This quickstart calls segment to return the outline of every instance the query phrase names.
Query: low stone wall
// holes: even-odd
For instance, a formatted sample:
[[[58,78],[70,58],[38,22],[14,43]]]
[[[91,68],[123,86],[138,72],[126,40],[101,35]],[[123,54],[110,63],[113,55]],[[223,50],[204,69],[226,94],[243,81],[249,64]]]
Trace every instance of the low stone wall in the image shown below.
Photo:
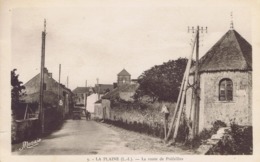
[[[14,120],[14,118],[12,115],[12,120],[11,131],[12,131],[11,135],[11,139],[12,143],[18,143],[23,141],[27,141],[38,137],[41,136],[41,129],[40,120],[39,122],[38,118],[31,118],[23,120]],[[63,112],[62,108],[58,108],[54,107],[52,108],[46,108],[45,111],[45,123],[44,125],[45,129],[45,133],[49,133],[57,129],[63,122],[63,115],[62,117]]]
[[[171,118],[175,108],[175,104],[174,103],[157,103],[151,104],[129,103],[118,103],[120,104],[113,105],[111,106],[110,117],[107,121],[112,124],[117,125],[126,129],[132,130],[135,131],[142,132],[163,138],[164,136],[164,115],[161,111],[163,104],[165,104],[168,108],[170,113],[168,121],[168,127],[171,120]]]
[[[40,132],[39,129],[39,123],[38,119],[34,118],[30,119],[22,120],[13,120],[12,123],[12,134],[11,138],[12,143],[16,143],[21,142],[25,140],[29,140],[38,136]]]

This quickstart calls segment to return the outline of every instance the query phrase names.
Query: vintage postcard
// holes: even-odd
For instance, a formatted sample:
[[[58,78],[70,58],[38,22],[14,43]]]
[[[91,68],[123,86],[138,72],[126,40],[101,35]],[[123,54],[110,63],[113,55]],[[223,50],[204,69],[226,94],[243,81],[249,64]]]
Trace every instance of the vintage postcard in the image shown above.
[[[0,130],[1,135],[0,150],[0,162],[19,161],[48,161],[121,162],[150,161],[159,162],[182,161],[259,161],[259,127],[258,122],[259,88],[259,32],[260,2],[256,0],[250,1],[243,0],[217,1],[200,0],[188,1],[166,0],[162,1],[154,0],[73,0],[39,0],[35,1],[23,0],[0,0],[0,64],[1,84],[0,101],[1,105]]]

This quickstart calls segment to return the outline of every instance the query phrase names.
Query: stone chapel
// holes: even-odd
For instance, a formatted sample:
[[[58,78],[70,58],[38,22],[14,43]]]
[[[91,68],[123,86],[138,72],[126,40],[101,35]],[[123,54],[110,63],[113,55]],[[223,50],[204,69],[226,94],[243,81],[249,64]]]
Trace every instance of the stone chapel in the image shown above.
[[[231,120],[240,125],[252,125],[252,46],[235,30],[230,28],[222,37],[199,61],[199,83],[200,87],[199,118],[199,132],[203,130],[203,128],[210,128],[215,121],[218,120],[222,121],[229,125]],[[188,88],[186,95],[186,114],[189,115],[192,110],[192,99],[193,97],[192,88]],[[191,72],[189,78],[189,82],[191,85],[194,81],[194,72],[191,68]],[[192,121],[192,114],[191,119]]]

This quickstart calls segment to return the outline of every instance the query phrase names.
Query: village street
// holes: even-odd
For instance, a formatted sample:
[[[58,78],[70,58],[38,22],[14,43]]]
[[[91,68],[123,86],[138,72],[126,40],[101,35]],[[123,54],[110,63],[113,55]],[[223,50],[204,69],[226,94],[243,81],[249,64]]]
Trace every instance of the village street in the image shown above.
[[[20,151],[18,150],[23,146],[21,145],[14,150],[13,154],[24,155],[80,155],[103,154],[194,154],[194,152],[190,150],[182,150],[181,148],[173,147],[168,147],[164,145],[160,139],[137,133],[129,131],[106,124],[93,121],[87,121],[84,119],[79,120],[67,120],[61,129],[42,139],[41,140],[38,145],[32,148],[26,148]]]
[[[83,119],[79,120],[69,120],[65,121],[64,125],[60,130],[55,132],[43,139],[41,141],[37,146],[17,152],[15,153],[22,154],[26,154],[31,155],[29,154],[48,155],[60,155],[64,154],[68,155],[85,154],[93,154],[120,153],[129,152],[130,150],[124,147],[124,143],[119,137],[118,133],[93,121],[87,121]]]

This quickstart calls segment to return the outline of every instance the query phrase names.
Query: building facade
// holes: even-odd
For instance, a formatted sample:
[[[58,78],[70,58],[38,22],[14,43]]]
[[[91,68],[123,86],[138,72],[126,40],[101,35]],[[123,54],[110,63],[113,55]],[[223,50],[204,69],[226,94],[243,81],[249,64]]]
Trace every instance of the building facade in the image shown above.
[[[77,87],[72,91],[74,95],[74,103],[77,105],[84,105],[85,107],[86,101],[86,97],[91,94],[93,93],[92,89],[88,87]]]

